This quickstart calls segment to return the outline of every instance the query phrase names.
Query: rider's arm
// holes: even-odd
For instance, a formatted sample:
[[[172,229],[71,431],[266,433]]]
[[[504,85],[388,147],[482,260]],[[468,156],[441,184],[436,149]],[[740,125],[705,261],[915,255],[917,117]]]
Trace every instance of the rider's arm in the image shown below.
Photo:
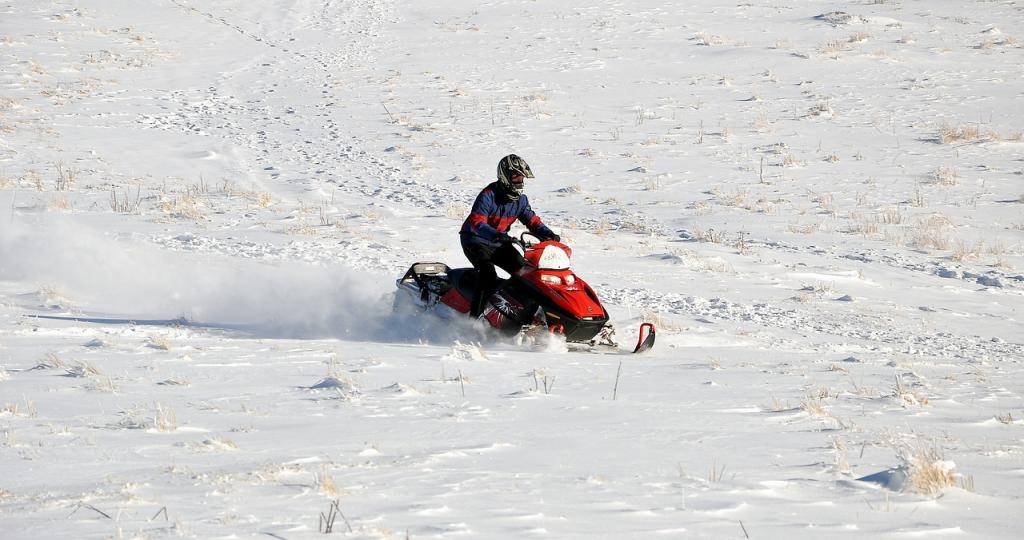
[[[518,217],[519,221],[529,229],[533,233],[545,237],[554,233],[544,224],[541,219],[532,209],[525,195],[521,195],[521,199],[524,203]]]

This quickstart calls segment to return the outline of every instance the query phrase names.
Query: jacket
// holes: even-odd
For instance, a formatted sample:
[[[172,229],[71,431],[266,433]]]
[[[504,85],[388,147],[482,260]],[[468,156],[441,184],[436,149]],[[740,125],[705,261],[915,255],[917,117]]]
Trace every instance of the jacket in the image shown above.
[[[517,219],[533,233],[545,236],[553,234],[532,209],[525,194],[521,194],[516,201],[510,201],[504,194],[504,189],[498,181],[490,184],[479,193],[467,218],[459,231],[463,242],[479,243],[494,247],[500,246],[499,242],[494,241],[494,235],[499,232],[506,233]]]

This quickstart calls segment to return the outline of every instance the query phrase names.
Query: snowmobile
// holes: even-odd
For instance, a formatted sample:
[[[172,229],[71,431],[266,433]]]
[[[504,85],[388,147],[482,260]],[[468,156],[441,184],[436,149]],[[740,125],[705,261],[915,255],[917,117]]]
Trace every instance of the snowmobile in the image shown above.
[[[531,241],[526,238],[532,234],[525,232],[512,240],[523,252],[527,265],[508,279],[500,280],[495,292],[490,296],[480,317],[493,329],[506,336],[528,338],[546,332],[562,336],[571,348],[618,348],[613,327],[609,322],[609,316],[593,289],[570,269],[571,248],[558,241]],[[478,281],[477,271],[473,268],[452,268],[441,262],[416,262],[396,283],[399,290],[396,303],[403,297],[425,311],[440,306],[468,316]],[[653,324],[646,322],[641,325],[634,354],[652,349],[655,341],[655,329]]]

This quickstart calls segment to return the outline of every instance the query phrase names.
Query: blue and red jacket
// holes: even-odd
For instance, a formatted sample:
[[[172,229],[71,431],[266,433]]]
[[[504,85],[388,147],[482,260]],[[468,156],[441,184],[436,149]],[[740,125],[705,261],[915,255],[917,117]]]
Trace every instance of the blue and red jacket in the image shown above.
[[[509,201],[505,195],[500,182],[493,182],[481,191],[477,197],[469,215],[463,224],[460,233],[463,242],[484,244],[494,248],[501,245],[493,240],[495,234],[499,232],[506,233],[517,219],[533,233],[545,236],[551,235],[552,231],[546,226],[531,208],[527,196],[521,193],[516,201]]]

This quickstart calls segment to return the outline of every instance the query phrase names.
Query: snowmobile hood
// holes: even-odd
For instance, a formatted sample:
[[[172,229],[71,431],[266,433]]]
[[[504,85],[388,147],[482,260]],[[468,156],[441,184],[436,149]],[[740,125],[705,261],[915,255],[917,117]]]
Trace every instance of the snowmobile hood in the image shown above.
[[[553,241],[546,241],[535,245],[526,250],[525,257],[531,266],[543,270],[566,270],[570,268],[571,248],[559,242]]]

